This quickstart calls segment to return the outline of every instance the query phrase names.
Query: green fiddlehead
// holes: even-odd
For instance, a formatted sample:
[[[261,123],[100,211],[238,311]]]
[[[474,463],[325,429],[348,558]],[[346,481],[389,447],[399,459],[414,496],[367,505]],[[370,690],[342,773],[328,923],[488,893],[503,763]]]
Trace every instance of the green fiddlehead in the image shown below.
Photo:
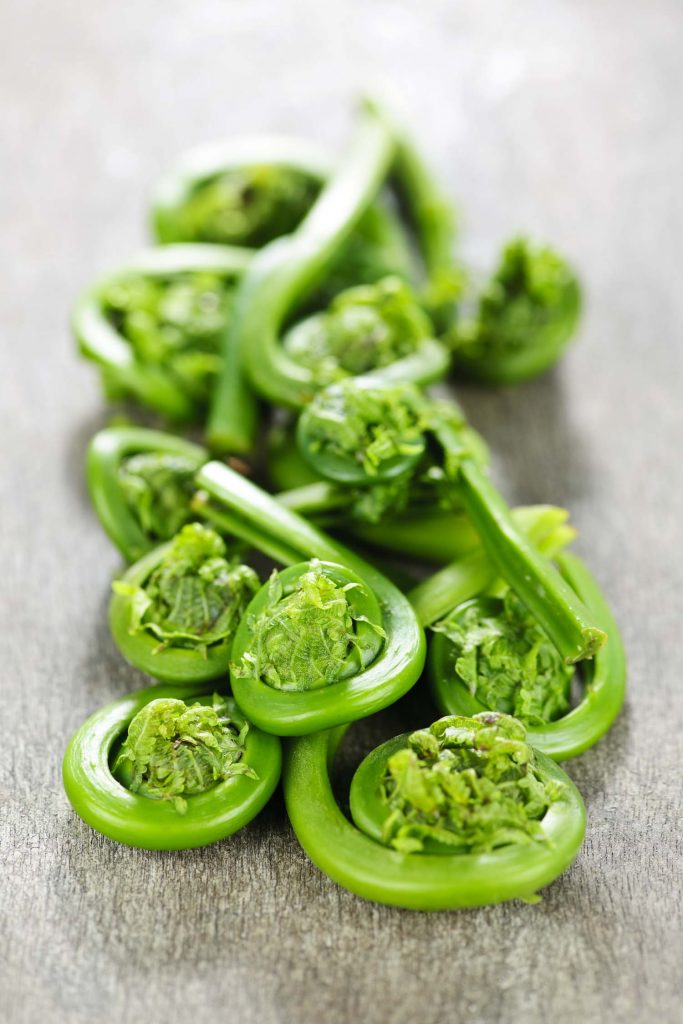
[[[352,818],[361,829],[381,843],[403,853],[486,853],[499,848],[545,840],[540,820],[562,793],[562,785],[542,777],[523,724],[510,716],[489,712],[469,718],[458,716],[446,717],[403,738],[401,745],[390,742],[391,752],[374,753],[368,765],[360,767],[352,783],[350,797]],[[377,765],[384,760],[385,768],[377,786]],[[374,777],[368,780],[366,771]]]
[[[385,367],[418,351],[421,341],[432,334],[431,322],[405,282],[397,277],[384,277],[374,284],[358,286],[346,290],[337,295],[326,310],[301,321],[283,336],[283,347],[296,362],[313,371],[315,387],[321,387],[347,376],[355,376]]]
[[[512,715],[527,725],[541,726],[566,714],[570,706],[569,691],[574,669],[565,665],[558,651],[512,590],[508,590],[502,598],[474,598],[455,608],[449,615],[433,624],[431,630],[445,637],[451,646],[455,678],[467,687],[468,692],[487,709]]]
[[[258,249],[279,236],[291,233],[296,228],[310,208],[319,191],[319,184],[311,175],[298,168],[264,164],[225,168],[215,175],[196,183],[182,204],[173,209],[157,207],[156,221],[159,240],[163,242],[194,241],[226,245],[236,245]]]
[[[255,250],[300,228],[331,173],[332,163],[314,147],[306,143],[274,137],[245,139],[191,152],[158,184],[154,199],[154,226],[157,237],[162,243],[205,240],[246,246]],[[330,301],[336,293],[349,286],[374,281],[387,274],[410,275],[410,256],[404,233],[389,208],[382,203],[367,204],[362,216],[357,217],[326,262],[326,272],[308,298],[316,306]],[[244,453],[252,447],[257,421],[255,402],[242,368],[239,347],[242,330],[239,324],[229,324],[222,343],[223,365],[220,384],[216,390],[208,436],[213,447]]]
[[[153,550],[136,563],[113,585],[114,593],[110,608],[110,626],[115,640],[127,660],[158,678],[170,682],[204,682],[224,674],[227,669],[232,641],[243,612],[260,584],[253,569],[228,556],[225,541],[214,531],[198,522],[184,526],[172,541]]]
[[[138,427],[113,427],[98,432],[92,439],[88,448],[86,470],[89,493],[97,515],[106,532],[128,562],[136,561],[162,541],[170,539],[182,525],[194,518],[190,508],[195,473],[208,458],[208,453],[202,448],[174,435]]]
[[[382,614],[374,594],[360,578],[339,566],[313,560],[300,567],[273,574],[263,593],[263,602],[252,604],[247,621],[248,645],[239,662],[231,667],[235,678],[253,677],[278,690],[308,690],[326,686],[353,675],[370,664],[379,655],[385,635],[381,625]]]
[[[235,288],[250,259],[249,250],[206,245],[179,245],[147,252],[93,286],[77,301],[71,323],[82,354],[100,367],[106,394],[111,399],[134,398],[137,402],[174,420],[196,420],[205,410],[215,377],[219,374],[222,365],[221,340],[232,313]]]
[[[334,481],[366,478],[368,486],[392,470],[397,460],[404,465],[404,472],[395,474],[394,489],[402,484],[409,490],[416,465],[417,440],[406,434],[400,415],[410,415],[415,429],[424,437],[424,445],[439,453],[429,478],[447,495],[453,494],[469,516],[491,561],[542,625],[568,664],[593,656],[606,640],[606,635],[593,620],[576,595],[547,560],[519,532],[505,502],[483,472],[468,431],[458,413],[451,414],[447,403],[433,402],[408,385],[390,387],[364,379],[334,385],[319,394],[300,417],[298,436],[303,452],[316,471]],[[386,406],[398,410],[395,424],[387,419]]]
[[[65,790],[74,810],[87,824],[109,838],[137,848],[177,850],[198,847],[223,839],[249,823],[268,801],[278,783],[281,765],[280,741],[275,737],[266,735],[245,720],[231,697],[201,692],[192,687],[183,689],[155,686],[135,692],[98,710],[74,733],[66,749],[62,767]]]
[[[466,557],[415,588],[409,595],[422,623],[435,623],[429,647],[429,677],[436,704],[444,714],[472,715],[489,710],[504,710],[512,704],[518,717],[527,724],[531,744],[557,761],[569,759],[592,747],[610,728],[623,706],[626,680],[626,659],[619,630],[600,588],[583,562],[576,556],[558,549],[554,543],[553,557],[563,578],[609,637],[609,642],[580,667],[581,694],[575,707],[570,705],[569,672],[557,656],[538,620],[521,610],[508,617],[501,615],[501,600],[488,595],[501,589],[493,584],[492,574],[482,576]],[[503,597],[506,604],[514,600],[509,592]]]
[[[134,512],[146,534],[159,540],[169,540],[189,519],[190,501],[194,491],[194,477],[197,467],[193,460],[179,455],[146,453],[132,456],[122,462],[119,473],[120,483],[129,508]]]
[[[210,521],[280,562],[292,565],[255,596],[242,618],[233,645],[231,675],[234,697],[247,718],[265,730],[280,735],[301,735],[365,716],[395,701],[418,680],[424,662],[424,637],[408,600],[382,573],[224,465],[214,462],[203,466],[196,479],[203,493],[196,509]],[[316,607],[324,594],[332,595],[332,607]],[[292,670],[305,662],[301,676]],[[293,651],[285,647],[288,635]]]
[[[464,318],[451,334],[455,373],[493,384],[514,384],[537,375],[555,363],[577,328],[581,306],[580,288],[575,274],[565,261],[551,248],[534,245],[522,237],[512,241],[504,248],[498,268],[479,298],[475,312],[470,318]]]
[[[365,899],[411,909],[438,910],[481,905],[514,899],[535,900],[537,891],[560,875],[575,859],[585,835],[585,811],[581,797],[567,775],[547,757],[527,746],[522,725],[502,716],[488,715],[478,719],[445,719],[416,734],[399,736],[373,751],[359,767],[352,781],[350,798],[353,822],[344,815],[333,793],[330,773],[344,729],[331,730],[298,739],[288,746],[283,777],[286,807],[297,838],[313,862],[332,879]]]
[[[152,198],[152,219],[155,236],[162,244],[185,242],[208,242],[224,245],[237,245],[255,249],[296,228],[316,198],[329,171],[330,162],[323,152],[310,143],[277,136],[264,135],[244,138],[190,150],[156,183]]]
[[[184,814],[187,809],[187,797],[204,793],[218,783],[238,775],[246,775],[253,779],[258,777],[254,769],[242,760],[249,726],[240,716],[231,717],[227,700],[214,693],[211,706],[197,702],[189,704],[177,698],[160,698],[149,702],[133,718],[114,762],[113,775],[130,791],[156,800],[171,800],[177,813]]]
[[[309,400],[317,388],[314,371],[293,359],[280,340],[286,320],[309,297],[326,274],[363,215],[373,202],[386,178],[395,152],[395,143],[390,127],[377,115],[366,109],[350,151],[296,231],[288,237],[274,241],[256,256],[241,288],[230,346],[233,355],[238,354],[256,392],[274,403],[297,408]],[[233,414],[235,392],[241,387],[235,363],[226,358],[223,373],[215,390],[209,425],[209,441],[216,448],[233,446],[242,431]],[[419,352],[392,364],[395,376],[427,382],[442,374],[446,367],[445,349],[431,338],[421,340]]]

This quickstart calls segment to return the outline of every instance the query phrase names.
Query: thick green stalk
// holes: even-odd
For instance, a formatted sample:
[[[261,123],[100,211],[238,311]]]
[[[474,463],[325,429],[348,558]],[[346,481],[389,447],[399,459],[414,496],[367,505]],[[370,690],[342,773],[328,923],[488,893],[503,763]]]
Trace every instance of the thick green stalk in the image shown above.
[[[401,552],[413,558],[439,563],[455,561],[479,545],[479,537],[467,514],[457,511],[424,509],[409,510],[395,518],[390,517],[378,523],[369,523],[354,519],[345,514],[352,497],[347,489],[325,480],[281,491],[277,496],[278,503],[301,515],[314,518],[317,524],[340,529],[368,546],[386,551]],[[517,528],[531,536],[534,543],[539,545],[534,532],[538,520],[545,523],[548,531],[566,522],[567,511],[554,506],[536,505],[516,507],[510,511]]]
[[[206,492],[213,501],[214,514],[217,506],[233,534],[265,551],[270,550],[274,545],[297,554],[300,560],[315,558],[345,565],[364,577],[375,575],[375,571],[362,559],[315,527],[296,513],[284,507],[273,497],[238,473],[219,462],[209,462],[202,467],[196,478],[198,488]]]
[[[244,381],[240,367],[245,368],[256,389],[272,402],[298,408],[312,393],[312,372],[288,357],[277,340],[284,319],[321,279],[362,215],[374,199],[386,175],[394,153],[394,144],[389,128],[372,114],[365,112],[351,150],[295,233],[269,244],[255,257],[240,289],[232,330],[227,334],[224,370],[217,383],[208,424],[207,435],[211,448],[227,451],[238,435],[243,443],[256,424],[250,416],[242,422],[246,404],[240,394]]]
[[[480,536],[484,549],[500,575],[504,577],[550,637],[568,665],[594,656],[607,639],[606,633],[595,625],[595,620],[571,588],[548,561],[517,529],[505,501],[490,481],[472,461],[466,459],[460,464],[458,476],[458,491],[465,508]]]
[[[220,533],[239,538],[251,547],[260,551],[268,557],[285,566],[296,564],[302,557],[301,551],[288,545],[281,537],[268,535],[233,513],[217,504],[206,491],[201,490],[195,494],[192,504],[193,511]]]
[[[212,452],[246,455],[252,451],[257,437],[259,420],[258,399],[243,368],[239,348],[239,297],[237,309],[226,330],[222,350],[223,359],[222,370],[213,393],[205,437]]]
[[[413,226],[426,271],[430,276],[453,267],[453,250],[456,232],[454,211],[410,138],[400,126],[394,125],[394,132],[397,138],[396,154],[393,171],[409,219]],[[390,121],[389,115],[378,106],[370,103],[380,114]]]
[[[352,497],[351,493],[330,483],[320,481],[282,492],[277,495],[277,500],[282,506],[305,516],[316,516],[322,513],[331,513],[343,511],[349,504]]]
[[[396,152],[392,173],[405,214],[413,230],[431,289],[437,294],[453,276],[455,271],[454,252],[456,232],[456,220],[453,207],[442,193],[437,183],[408,134],[383,104],[373,98],[367,103],[392,129],[396,138]],[[445,331],[453,321],[455,309],[454,297],[450,293],[444,301],[430,304],[430,312],[439,332]]]
[[[471,545],[450,564],[413,588],[407,595],[413,606],[422,625],[426,627],[445,615],[461,603],[496,585],[499,572],[479,540],[470,536]],[[549,506],[513,509],[511,515],[517,527],[534,547],[546,557],[552,557],[575,537],[575,530],[566,524],[567,514],[565,510]]]
[[[245,715],[261,727],[282,735],[297,735],[315,731],[368,715],[394,702],[416,682],[423,668],[426,648],[424,634],[409,602],[402,592],[378,570],[289,510],[283,508],[272,496],[221,463],[213,462],[205,465],[197,475],[197,483],[229,517],[231,531],[264,551],[284,545],[303,561],[315,558],[340,565],[358,576],[374,595],[381,608],[384,643],[380,654],[361,671],[337,683],[335,687],[296,691],[277,691],[261,680],[232,673],[233,692]],[[239,660],[249,645],[249,621],[243,618],[233,645],[233,658]]]

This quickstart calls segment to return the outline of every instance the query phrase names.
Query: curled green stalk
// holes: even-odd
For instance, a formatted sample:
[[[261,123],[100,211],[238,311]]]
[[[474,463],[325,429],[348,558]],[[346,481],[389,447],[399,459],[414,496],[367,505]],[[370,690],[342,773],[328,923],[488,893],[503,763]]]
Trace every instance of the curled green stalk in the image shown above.
[[[155,236],[160,243],[203,242],[259,248],[281,235],[288,234],[297,227],[315,200],[330,169],[330,161],[324,153],[309,142],[271,135],[242,138],[190,150],[156,183],[152,198],[152,219]]]
[[[429,644],[429,676],[436,705],[445,714],[471,715],[488,710],[513,710],[527,725],[531,743],[558,762],[576,756],[595,744],[610,728],[624,703],[626,676],[626,661],[619,630],[600,588],[583,562],[575,554],[552,552],[561,574],[603,630],[609,634],[609,643],[581,666],[581,697],[573,708],[569,700],[570,671],[559,660],[537,620],[513,605],[512,615],[506,615],[502,599],[485,596],[493,591],[491,578],[474,576],[466,559],[454,563],[445,572],[425,581],[409,595],[424,625],[432,621],[435,632]],[[503,599],[508,605],[512,598],[509,591]]]
[[[574,673],[573,667],[565,665],[558,651],[512,590],[508,590],[502,598],[474,598],[458,606],[431,627],[434,632],[444,636],[452,649],[454,682],[463,684],[471,695],[485,708],[509,714],[529,725],[544,725],[566,714],[570,705],[570,683]]]
[[[75,811],[90,827],[119,842],[146,849],[187,849],[215,842],[245,826],[266,805],[278,782],[281,764],[280,742],[249,724],[230,697],[156,686],[125,697],[97,711],[73,734],[63,760],[64,789]]]
[[[552,639],[564,660],[569,664],[594,656],[607,637],[570,587],[543,555],[520,533],[503,498],[482,470],[479,454],[461,414],[446,403],[431,400],[409,385],[390,385],[368,382],[367,378],[335,384],[322,391],[304,411],[299,422],[298,439],[303,452],[317,473],[336,482],[366,477],[368,492],[378,479],[394,508],[400,501],[401,494],[409,494],[420,464],[415,455],[421,435],[425,452],[430,452],[429,478],[445,497],[453,495],[471,520],[491,561]],[[394,474],[396,462],[403,463],[403,473]],[[389,407],[395,411],[391,419],[386,411]]]
[[[321,186],[316,176],[297,166],[278,164],[270,162],[221,166],[217,172],[198,178],[193,175],[185,178],[183,188],[176,170],[158,186],[155,200],[154,219],[157,237],[161,243],[194,241],[226,245],[236,245],[258,249],[280,236],[294,231],[314,202]]]
[[[234,679],[255,678],[278,690],[308,690],[326,686],[353,675],[371,663],[378,656],[385,635],[381,625],[382,613],[373,593],[357,575],[342,567],[314,560],[273,575],[257,601],[250,605],[246,628],[247,640],[244,646],[238,641],[232,669]]]
[[[328,388],[317,400],[310,404],[300,418],[297,431],[298,445],[314,470],[322,477],[338,482],[358,485],[383,484],[398,478],[403,483],[412,480],[413,472],[426,452],[425,426],[413,399],[417,392],[405,390],[401,385],[380,387],[366,377]]]
[[[538,375],[554,364],[575,332],[580,317],[581,299],[580,287],[574,272],[552,248],[535,245],[522,237],[512,241],[504,248],[498,268],[478,300],[477,308],[472,317],[463,319],[451,334],[455,372],[492,384],[514,384]]]
[[[295,231],[314,203],[334,167],[333,161],[317,147],[306,141],[268,135],[239,139],[190,151],[158,182],[153,195],[153,227],[157,240],[163,244],[186,242],[204,242],[258,249],[279,237]],[[389,273],[410,274],[410,257],[404,233],[388,205],[380,202],[369,207],[329,270],[316,295],[316,304],[330,300],[340,291],[353,284],[370,283]]]
[[[382,277],[376,284],[357,286],[343,291],[335,297],[326,310],[302,320],[283,336],[283,347],[295,361],[311,370],[317,388],[348,376],[355,376],[386,367],[419,351],[422,341],[431,335],[433,329],[427,316],[406,282],[398,276]]]
[[[287,428],[279,427],[272,432],[269,453],[269,472],[272,482],[280,491],[277,496],[280,503],[328,528],[340,531],[372,547],[436,563],[449,562],[460,557],[479,545],[477,533],[466,514],[455,507],[457,497],[443,488],[443,476],[432,455],[424,459],[417,474],[404,482],[397,481],[395,487],[373,483],[372,487],[335,483],[315,472],[294,441],[294,433]],[[561,526],[567,519],[566,511],[550,506],[515,507],[511,513],[516,524],[538,547],[546,534],[537,532]],[[486,447],[479,435],[470,430],[468,442],[482,467],[487,461]],[[464,417],[449,406],[450,417],[458,416],[462,427],[466,428]],[[574,537],[570,527],[564,529],[570,531],[567,542]],[[448,600],[441,614],[450,610]]]
[[[491,714],[475,719],[447,718],[420,732],[397,737],[373,751],[358,768],[351,785],[352,822],[341,812],[331,787],[330,772],[344,729],[332,730],[294,741],[288,749],[283,776],[286,807],[294,830],[307,855],[330,878],[365,899],[412,909],[439,910],[488,904],[513,899],[535,900],[537,891],[552,881],[574,861],[585,834],[585,811],[581,797],[566,774],[551,761],[526,743],[523,726],[511,719]]]
[[[114,594],[110,606],[110,625],[113,637],[125,658],[132,664],[158,679],[179,684],[204,682],[223,676],[227,671],[233,638],[244,610],[259,586],[258,577],[252,568],[229,556],[223,539],[214,531],[199,523],[189,523],[171,541],[154,549],[129,568],[122,578],[113,583]]]
[[[203,448],[171,434],[137,427],[112,427],[98,432],[92,439],[88,448],[86,471],[89,493],[98,518],[110,538],[128,562],[134,562],[163,541],[170,540],[181,527],[194,518],[190,506],[194,489],[194,476],[201,465],[208,460],[208,454]]]
[[[314,370],[294,359],[280,342],[285,322],[322,281],[363,215],[374,201],[388,174],[395,151],[395,143],[390,127],[373,112],[366,110],[361,119],[351,149],[295,232],[266,246],[255,258],[240,290],[233,333],[227,341],[233,356],[232,364],[226,357],[224,371],[215,389],[208,431],[210,444],[216,448],[230,447],[242,430],[234,415],[234,393],[241,385],[234,362],[237,353],[255,390],[271,402],[297,409],[308,401],[318,387]],[[425,383],[445,373],[447,361],[444,347],[429,337],[421,340],[418,352],[392,363],[391,372],[398,379],[410,379]]]
[[[410,488],[401,488],[396,491],[376,484],[372,487],[333,483],[314,471],[304,457],[296,443],[295,433],[288,426],[278,425],[270,433],[268,453],[268,475],[280,503],[327,528],[338,530],[373,548],[402,553],[414,558],[438,563],[453,560],[476,541],[476,533],[464,513],[454,508],[452,497],[444,498],[431,476],[427,460],[420,480],[413,478]],[[483,462],[487,459],[486,448],[479,436],[472,433],[472,443],[478,446],[478,458]]]
[[[540,820],[562,793],[562,785],[542,777],[522,723],[507,715],[489,712],[472,717],[450,716],[433,723],[428,729],[421,729],[374,752],[358,769],[352,782],[350,796],[351,815],[357,826],[381,843],[403,853],[486,853],[503,847],[544,841]]]
[[[402,383],[391,384],[366,375],[325,388],[300,416],[297,428],[298,447],[317,477],[337,484],[336,492],[328,491],[328,510],[332,509],[332,497],[334,492],[341,508],[347,510],[353,523],[384,524],[402,514],[408,515],[427,510],[432,514],[437,510],[452,512],[464,506],[444,459],[444,446],[439,437],[447,431],[450,438],[457,438],[457,455],[461,458],[466,455],[479,466],[488,461],[488,450],[479,435],[469,427],[460,409],[453,403],[426,399],[415,387]],[[297,495],[282,496],[290,504],[297,501]],[[302,494],[302,510],[308,498]]]
[[[197,420],[206,406],[214,381],[222,366],[221,341],[231,316],[236,286],[251,257],[249,250],[207,245],[179,245],[149,251],[95,284],[77,300],[71,323],[82,354],[100,367],[106,394],[112,399],[130,398],[174,420]]]
[[[390,109],[376,98],[366,101],[391,128],[396,140],[396,149],[392,173],[392,180],[402,212],[412,229],[422,260],[424,276],[421,298],[439,335],[451,328],[456,317],[458,300],[462,297],[465,281],[464,271],[455,258],[455,248],[457,220],[453,206],[444,195],[409,134]]]
[[[296,514],[282,507],[277,500],[226,466],[215,462],[206,464],[196,476],[200,491],[194,507],[206,520],[289,567],[258,592],[243,615],[233,644],[231,674],[234,696],[245,715],[262,729],[281,735],[302,735],[363,717],[394,702],[418,680],[424,663],[424,636],[407,598],[380,572]]]
[[[295,140],[263,136],[191,151],[158,185],[154,197],[154,228],[160,242],[204,241],[258,248],[297,230],[315,202],[332,170],[332,162],[313,145]],[[411,262],[406,237],[388,205],[380,202],[369,205],[329,262],[311,300],[316,306],[330,301],[336,293],[350,285],[374,281],[387,274],[411,275]],[[257,411],[238,351],[241,327],[230,324],[223,338],[223,370],[209,429],[209,442],[218,449],[244,453],[251,449],[257,425]]]
[[[131,791],[153,799],[172,801],[176,813],[183,814],[187,812],[187,798],[205,792],[218,783],[238,775],[245,775],[256,780],[257,774],[243,759],[249,725],[238,716],[231,717],[227,700],[215,694],[211,705],[196,702],[189,704],[178,698],[158,698],[149,702],[138,712],[129,725],[127,735],[114,760],[113,775]]]

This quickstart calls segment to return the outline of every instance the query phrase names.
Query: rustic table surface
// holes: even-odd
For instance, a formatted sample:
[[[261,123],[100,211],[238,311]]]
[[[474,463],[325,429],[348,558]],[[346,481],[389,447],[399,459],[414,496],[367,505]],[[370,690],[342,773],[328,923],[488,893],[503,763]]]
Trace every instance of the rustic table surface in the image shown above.
[[[239,1020],[245,1024],[278,1022],[603,1021],[679,1021],[681,990],[681,604],[681,542],[683,137],[681,130],[683,12],[677,0],[538,0],[526,3],[381,0],[212,0],[38,4],[4,0],[0,41],[2,162],[1,449],[3,742],[0,763],[0,1016],[11,1022]],[[90,711],[144,683],[120,658],[108,635],[105,611],[117,557],[91,513],[83,481],[84,446],[106,417],[93,371],[77,361],[66,324],[72,298],[95,274],[127,258],[146,240],[146,196],[154,177],[188,145],[257,130],[291,131],[340,148],[349,128],[352,97],[379,77],[394,84],[424,149],[463,210],[463,249],[470,260],[486,269],[502,239],[521,228],[553,241],[577,262],[587,288],[587,309],[580,340],[552,375],[506,394],[463,388],[459,397],[496,452],[496,477],[511,502],[566,503],[581,533],[579,547],[604,585],[622,626],[631,665],[627,708],[607,740],[568,767],[586,799],[589,821],[586,845],[573,868],[546,891],[542,902],[426,916],[364,903],[321,876],[296,845],[279,799],[248,829],[215,847],[181,854],[133,852],[92,833],[70,810],[60,786],[60,758],[69,735]]]

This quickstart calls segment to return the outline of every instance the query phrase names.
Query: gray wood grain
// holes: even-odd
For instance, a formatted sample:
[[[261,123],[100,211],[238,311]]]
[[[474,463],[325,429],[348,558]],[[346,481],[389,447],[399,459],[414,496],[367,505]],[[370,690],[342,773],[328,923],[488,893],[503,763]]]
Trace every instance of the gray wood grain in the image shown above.
[[[683,138],[681,127],[683,13],[677,0],[488,3],[278,0],[45,4],[4,0],[0,49],[2,80],[0,439],[3,743],[0,764],[0,1016],[11,1022],[147,1021],[229,1019],[251,1022],[569,1021],[679,1021],[681,990],[681,543]],[[93,373],[76,361],[65,321],[75,293],[95,274],[127,258],[145,240],[145,196],[152,180],[185,146],[250,130],[277,129],[342,144],[352,95],[379,74],[393,82],[446,185],[462,201],[465,254],[486,268],[502,239],[521,228],[554,241],[575,259],[587,284],[588,305],[580,342],[551,376],[509,393],[461,390],[463,404],[496,450],[498,479],[510,500],[567,503],[581,532],[579,545],[612,599],[630,655],[629,707],[607,740],[569,767],[588,803],[589,837],[576,865],[547,891],[540,906],[515,905],[429,916],[368,905],[337,888],[306,862],[277,800],[248,830],[212,848],[184,854],[151,854],[123,849],[91,832],[70,810],[60,788],[60,758],[70,732],[95,708],[144,682],[119,659],[104,625],[109,581],[118,561],[89,509],[82,478],[84,445],[105,418]]]

